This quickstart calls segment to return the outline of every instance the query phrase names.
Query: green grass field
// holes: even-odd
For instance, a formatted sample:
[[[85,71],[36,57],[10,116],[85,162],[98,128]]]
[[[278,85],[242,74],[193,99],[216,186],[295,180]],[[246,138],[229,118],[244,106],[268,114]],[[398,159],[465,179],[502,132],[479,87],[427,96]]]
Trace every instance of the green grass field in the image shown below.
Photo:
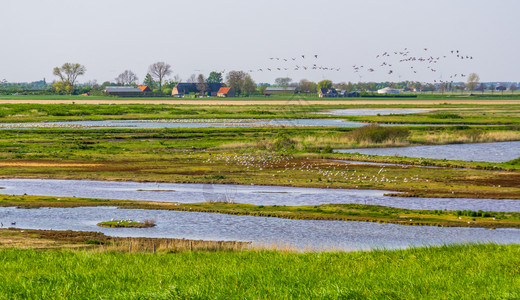
[[[335,253],[288,253],[269,251],[220,252],[188,252],[172,254],[128,254],[113,252],[67,251],[43,251],[8,249],[0,250],[0,299],[290,299],[514,299],[520,297],[520,245],[468,245],[396,250],[381,250],[365,252]]]

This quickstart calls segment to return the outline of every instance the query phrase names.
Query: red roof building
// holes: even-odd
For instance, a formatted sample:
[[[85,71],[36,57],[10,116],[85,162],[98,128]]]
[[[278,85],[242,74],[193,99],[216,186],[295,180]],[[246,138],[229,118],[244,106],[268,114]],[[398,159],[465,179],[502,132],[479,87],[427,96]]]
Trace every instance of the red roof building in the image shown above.
[[[233,89],[229,87],[223,87],[221,88],[220,88],[217,94],[218,97],[234,97],[235,95],[235,93]]]

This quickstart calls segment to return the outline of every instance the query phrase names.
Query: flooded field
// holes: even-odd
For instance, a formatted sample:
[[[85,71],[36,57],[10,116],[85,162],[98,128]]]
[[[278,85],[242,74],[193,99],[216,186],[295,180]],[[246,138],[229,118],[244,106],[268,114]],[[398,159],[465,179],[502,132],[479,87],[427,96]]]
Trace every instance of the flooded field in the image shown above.
[[[356,153],[368,155],[408,157],[455,160],[468,161],[501,162],[509,161],[520,157],[520,141],[512,142],[483,143],[465,144],[440,145],[432,146],[399,147],[391,148],[370,148],[348,149],[336,149],[335,151],[339,153]]]
[[[388,224],[357,222],[333,221],[291,220],[284,219],[191,212],[117,209],[109,207],[57,208],[23,209],[8,207],[0,209],[0,219],[5,224],[15,223],[16,228],[88,231],[98,231],[110,236],[127,237],[145,237],[178,238],[210,240],[250,241],[259,246],[273,246],[302,250],[337,250],[386,249],[405,248],[415,246],[437,245],[461,243],[476,243],[489,242],[507,244],[520,242],[520,229],[446,228],[426,226],[411,226]],[[150,219],[156,220],[156,228],[107,228],[95,226],[99,222],[111,219],[139,220]]]
[[[92,121],[43,122],[13,123],[0,123],[0,129],[26,129],[43,128],[71,128],[84,129],[107,128],[126,128],[149,129],[174,128],[206,128],[253,127],[278,127],[282,126],[301,127],[360,127],[368,125],[370,123],[356,122],[352,122],[340,119],[290,119],[286,120],[276,119],[266,120],[244,119],[212,119],[208,120],[204,119],[170,119],[166,120],[114,120]],[[455,126],[458,124],[379,124],[382,126]]]
[[[480,199],[458,198],[421,198],[393,197],[383,196],[387,191],[373,190],[328,189],[267,186],[196,184],[154,183],[122,182],[75,180],[24,179],[0,179],[0,194],[15,195],[33,195],[94,198],[109,199],[191,203],[217,201],[231,201],[237,203],[260,205],[279,205],[294,206],[345,203],[351,203],[388,206],[401,208],[439,210],[473,210],[515,212],[520,212],[520,201],[511,199]]]

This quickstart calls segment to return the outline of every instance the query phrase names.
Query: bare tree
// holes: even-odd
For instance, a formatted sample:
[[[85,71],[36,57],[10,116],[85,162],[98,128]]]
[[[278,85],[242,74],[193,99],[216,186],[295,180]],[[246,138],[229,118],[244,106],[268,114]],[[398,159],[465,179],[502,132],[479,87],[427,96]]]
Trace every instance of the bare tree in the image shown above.
[[[316,89],[317,85],[315,82],[309,81],[305,79],[302,79],[299,84],[300,91],[304,93],[316,93]]]
[[[477,87],[480,80],[479,75],[475,73],[472,73],[468,75],[467,86],[469,90],[475,90],[476,86]]]
[[[509,89],[513,95],[514,91],[516,91],[518,89],[516,85],[514,84],[512,84],[509,88]]]
[[[83,75],[84,75],[86,71],[86,67],[77,63],[64,63],[61,68],[59,67],[55,67],[53,71],[53,75],[58,76],[62,82],[67,83],[73,87],[74,86],[78,76]]]
[[[195,74],[191,74],[189,78],[187,80],[188,83],[196,83],[197,81],[197,76]]]
[[[155,78],[159,83],[159,90],[162,90],[162,84],[163,78],[171,74],[172,72],[171,67],[170,65],[165,63],[166,62],[157,62],[149,66],[149,72],[153,78]]]
[[[120,85],[129,85],[133,84],[138,81],[138,76],[137,78],[136,74],[129,70],[125,70],[124,72],[118,75],[115,79],[119,86]]]
[[[209,86],[207,82],[206,84],[206,80],[203,74],[199,74],[197,80],[197,86],[196,84],[197,89],[201,95],[204,95],[208,90],[209,92]]]
[[[486,89],[486,84],[482,83],[481,82],[479,86],[478,84],[477,90],[482,92],[482,95]]]
[[[275,85],[278,86],[283,87],[285,90],[288,87],[292,80],[291,78],[285,77],[275,78]]]
[[[490,84],[488,87],[492,94],[493,94],[496,88],[495,84]]]

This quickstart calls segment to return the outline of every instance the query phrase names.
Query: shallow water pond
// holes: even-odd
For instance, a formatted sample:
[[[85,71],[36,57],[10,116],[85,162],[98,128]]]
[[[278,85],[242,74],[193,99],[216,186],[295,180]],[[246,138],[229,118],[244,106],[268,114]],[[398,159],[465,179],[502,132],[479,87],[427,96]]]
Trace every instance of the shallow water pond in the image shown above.
[[[342,153],[358,153],[366,155],[409,157],[469,161],[500,162],[506,162],[520,157],[520,141],[512,142],[482,143],[444,145],[428,146],[402,147],[384,148],[370,148],[348,149],[336,149],[335,152]]]
[[[295,220],[272,218],[227,215],[211,213],[118,209],[109,207],[19,209],[11,207],[0,207],[0,220],[5,225],[16,221],[16,228],[59,230],[96,231],[112,236],[131,237],[178,238],[209,240],[251,241],[255,245],[274,245],[301,250],[320,250],[331,249],[342,250],[379,249],[383,248],[390,249],[418,246],[464,243],[491,242],[505,244],[520,243],[520,229],[498,229],[494,230],[474,228],[445,228],[426,226],[411,226],[362,222]],[[156,219],[156,226],[152,228],[107,228],[95,226],[99,222],[113,219],[139,220]]]
[[[149,129],[174,128],[218,128],[241,127],[276,127],[280,126],[303,127],[360,127],[368,125],[370,123],[356,122],[352,122],[340,119],[300,119],[278,120],[263,120],[249,119],[237,120],[233,119],[227,120],[194,120],[173,119],[169,120],[123,120],[83,121],[53,122],[19,123],[0,123],[0,129],[16,129],[25,128],[29,129],[38,128],[70,128],[85,129],[108,128],[126,128]],[[381,124],[381,126],[454,126],[457,124]]]
[[[520,200],[507,199],[410,198],[404,197],[393,197],[383,196],[388,191],[374,190],[301,188],[291,187],[267,186],[200,184],[150,183],[74,180],[32,179],[0,179],[0,194],[17,195],[35,195],[73,197],[130,200],[145,200],[149,201],[189,203],[217,201],[230,201],[258,205],[283,205],[292,206],[346,203],[352,203],[378,205],[412,209],[471,210],[520,212]]]

